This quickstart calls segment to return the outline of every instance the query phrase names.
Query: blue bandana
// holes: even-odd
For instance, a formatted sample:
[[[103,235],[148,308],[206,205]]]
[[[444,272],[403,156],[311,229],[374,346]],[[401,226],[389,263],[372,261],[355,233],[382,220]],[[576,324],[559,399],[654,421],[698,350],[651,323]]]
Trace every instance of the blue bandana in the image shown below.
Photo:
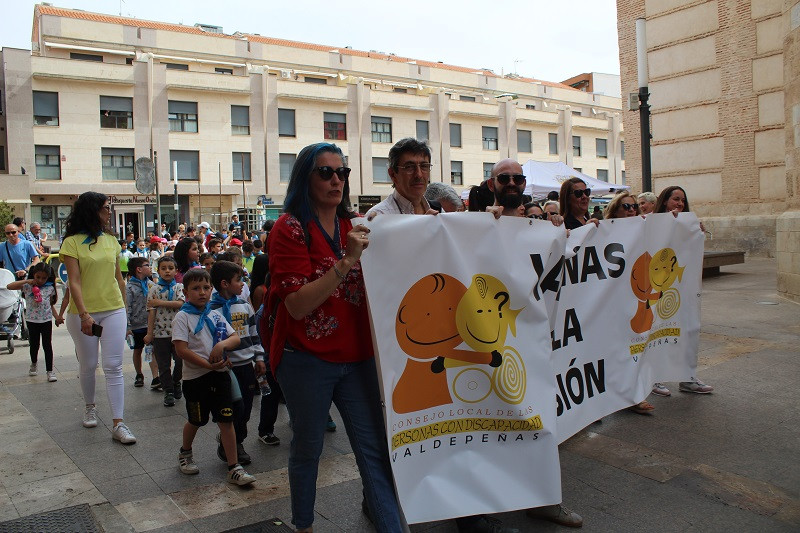
[[[174,287],[177,283],[174,279],[169,282],[164,281],[163,279],[159,279],[158,284],[160,286],[168,289],[168,298],[170,301],[173,300],[174,294]]]
[[[42,286],[45,287],[50,286],[54,286],[54,283],[49,281],[47,282]]]
[[[86,237],[82,244],[90,244],[92,243],[94,239],[93,236],[90,235]],[[95,236],[99,239],[103,234],[103,232],[100,232]]]
[[[134,282],[140,284],[143,294],[146,297],[148,294],[149,290],[148,285],[148,281],[150,281],[146,278],[140,279],[134,276],[133,275],[130,279]]]
[[[211,310],[210,303],[207,303],[205,307],[201,309],[198,308],[189,302],[185,302],[180,309],[180,310],[192,315],[199,315],[199,319],[194,331],[195,334],[199,333],[205,324],[207,326],[213,339],[216,331],[216,324],[208,316]]]
[[[226,320],[230,323],[232,322],[231,313],[230,309],[232,305],[237,303],[242,302],[236,295],[227,300],[221,296],[219,292],[215,292],[213,296],[211,302],[214,308],[214,309],[221,308],[221,311]]]

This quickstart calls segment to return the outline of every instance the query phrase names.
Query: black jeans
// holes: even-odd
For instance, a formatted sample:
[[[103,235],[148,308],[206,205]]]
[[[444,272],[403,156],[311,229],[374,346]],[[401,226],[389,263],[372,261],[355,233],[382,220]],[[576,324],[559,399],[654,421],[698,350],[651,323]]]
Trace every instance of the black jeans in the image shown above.
[[[255,375],[254,367],[252,363],[245,363],[247,364],[236,366],[232,366],[231,370],[234,374],[238,382],[241,391],[242,399],[233,403],[234,425],[237,443],[242,443],[247,436],[247,425],[251,414],[254,396],[260,395],[260,390]]]
[[[38,353],[40,345],[40,340],[45,354],[46,370],[49,372],[53,370],[52,328],[52,321],[41,323],[27,322],[27,326],[29,331],[30,349],[30,356],[32,364],[36,364],[38,359]]]
[[[277,418],[279,402],[283,395],[280,386],[273,376],[270,369],[268,361],[267,364],[267,371],[266,375],[268,383],[271,389],[271,394],[261,397],[260,414],[258,429],[259,436],[274,433],[274,428]]]
[[[183,361],[176,356],[173,345],[169,337],[163,338],[154,338],[152,342],[154,356],[158,365],[160,382],[165,392],[174,393],[175,384],[180,382],[182,378],[182,369]],[[174,367],[171,373],[170,368],[172,361],[174,361]]]

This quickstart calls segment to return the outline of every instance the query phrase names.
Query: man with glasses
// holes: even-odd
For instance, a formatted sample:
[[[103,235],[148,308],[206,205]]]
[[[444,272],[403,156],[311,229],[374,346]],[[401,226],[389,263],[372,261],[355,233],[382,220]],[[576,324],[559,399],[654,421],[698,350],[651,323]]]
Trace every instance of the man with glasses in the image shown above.
[[[39,253],[35,248],[32,242],[25,240],[20,237],[19,227],[14,224],[9,224],[5,226],[5,233],[6,241],[0,245],[0,260],[6,269],[15,273],[17,280],[22,280],[26,278],[28,268],[40,261]]]
[[[43,242],[46,240],[46,235],[41,232],[41,225],[37,222],[33,222],[30,226],[30,232],[32,236],[31,242],[33,243],[34,247],[39,253],[42,260],[46,259],[49,255],[45,250]]]
[[[431,151],[426,142],[411,138],[404,138],[396,143],[389,151],[389,167],[388,172],[395,190],[384,200],[371,208],[367,213],[368,221],[378,214],[435,214],[439,212],[438,205],[434,207],[424,197],[430,177],[431,165]]]
[[[507,158],[496,163],[492,168],[491,176],[487,182],[489,189],[493,191],[495,199],[494,205],[486,207],[486,211],[494,214],[495,218],[502,216],[525,216],[525,212],[521,213],[519,208],[522,204],[524,190],[526,185],[526,177],[520,164],[513,159]],[[563,217],[556,214],[548,217],[555,227],[563,224]]]

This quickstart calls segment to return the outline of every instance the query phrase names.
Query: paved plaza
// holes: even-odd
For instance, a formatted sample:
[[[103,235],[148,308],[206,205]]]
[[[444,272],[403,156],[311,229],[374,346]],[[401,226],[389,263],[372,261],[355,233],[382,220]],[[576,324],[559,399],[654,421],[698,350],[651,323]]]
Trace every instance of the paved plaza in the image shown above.
[[[584,532],[761,531],[800,531],[800,403],[797,390],[800,374],[800,306],[776,296],[774,259],[748,259],[747,264],[725,267],[722,276],[704,280],[698,376],[716,388],[712,395],[678,393],[677,383],[668,384],[674,393],[669,398],[649,397],[657,409],[651,417],[622,411],[591,425],[561,446],[564,503],[584,517]],[[111,440],[111,419],[101,371],[97,372],[99,427],[87,430],[81,426],[83,408],[72,341],[62,325],[54,332],[56,383],[47,383],[41,353],[38,377],[28,377],[28,347],[18,342],[15,354],[0,353],[0,522],[88,502],[105,531],[222,531],[271,518],[290,519],[286,464],[290,438],[285,407],[281,406],[276,432],[282,445],[269,448],[256,440],[258,406],[256,402],[245,447],[254,460],[246,469],[259,479],[253,488],[243,489],[225,483],[226,465],[215,456],[215,425],[201,429],[193,447],[201,474],[189,477],[178,472],[176,457],[186,416],[182,399],[172,409],[162,406],[162,394],[133,386],[134,371],[128,355],[125,371],[127,385],[125,419],[139,443],[127,447]],[[320,532],[373,531],[361,510],[361,486],[348,440],[340,423],[339,431],[328,434],[320,470],[314,530]],[[522,511],[500,515],[504,522],[523,531],[554,531],[565,528],[528,518]],[[412,531],[456,532],[453,521],[412,526]]]

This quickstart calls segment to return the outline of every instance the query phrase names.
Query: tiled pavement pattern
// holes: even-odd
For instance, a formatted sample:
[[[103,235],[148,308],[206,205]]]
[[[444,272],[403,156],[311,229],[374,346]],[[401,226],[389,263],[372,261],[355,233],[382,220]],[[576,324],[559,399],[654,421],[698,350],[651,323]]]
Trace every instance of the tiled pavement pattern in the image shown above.
[[[651,417],[622,411],[588,427],[561,447],[564,503],[584,516],[584,531],[798,531],[800,527],[800,403],[797,392],[800,371],[800,306],[775,296],[775,260],[749,258],[746,264],[724,268],[722,277],[704,280],[699,376],[717,388],[711,396],[679,393],[674,382],[672,398],[649,397],[657,409]],[[38,377],[28,377],[28,348],[19,344],[14,355],[0,354],[0,521],[88,502],[105,531],[221,531],[275,517],[290,520],[286,464],[290,437],[285,410],[281,407],[277,430],[283,444],[270,448],[256,441],[257,405],[251,420],[251,435],[244,443],[254,462],[246,468],[259,479],[254,488],[244,490],[224,482],[226,467],[215,455],[215,429],[211,424],[199,432],[194,448],[201,474],[189,477],[178,472],[176,458],[185,411],[181,400],[175,408],[162,407],[162,394],[132,387],[133,371],[129,357],[126,366],[126,421],[139,440],[134,446],[122,446],[110,438],[110,418],[102,373],[98,372],[99,427],[87,430],[81,426],[82,404],[73,347],[65,328],[60,326],[53,335],[59,381],[47,384],[41,353]],[[345,432],[328,433],[320,474],[315,531],[372,531],[360,510],[361,486]],[[501,515],[503,521],[524,531],[556,531],[561,527],[529,519],[520,511]],[[411,526],[412,531],[455,532],[452,521]]]

